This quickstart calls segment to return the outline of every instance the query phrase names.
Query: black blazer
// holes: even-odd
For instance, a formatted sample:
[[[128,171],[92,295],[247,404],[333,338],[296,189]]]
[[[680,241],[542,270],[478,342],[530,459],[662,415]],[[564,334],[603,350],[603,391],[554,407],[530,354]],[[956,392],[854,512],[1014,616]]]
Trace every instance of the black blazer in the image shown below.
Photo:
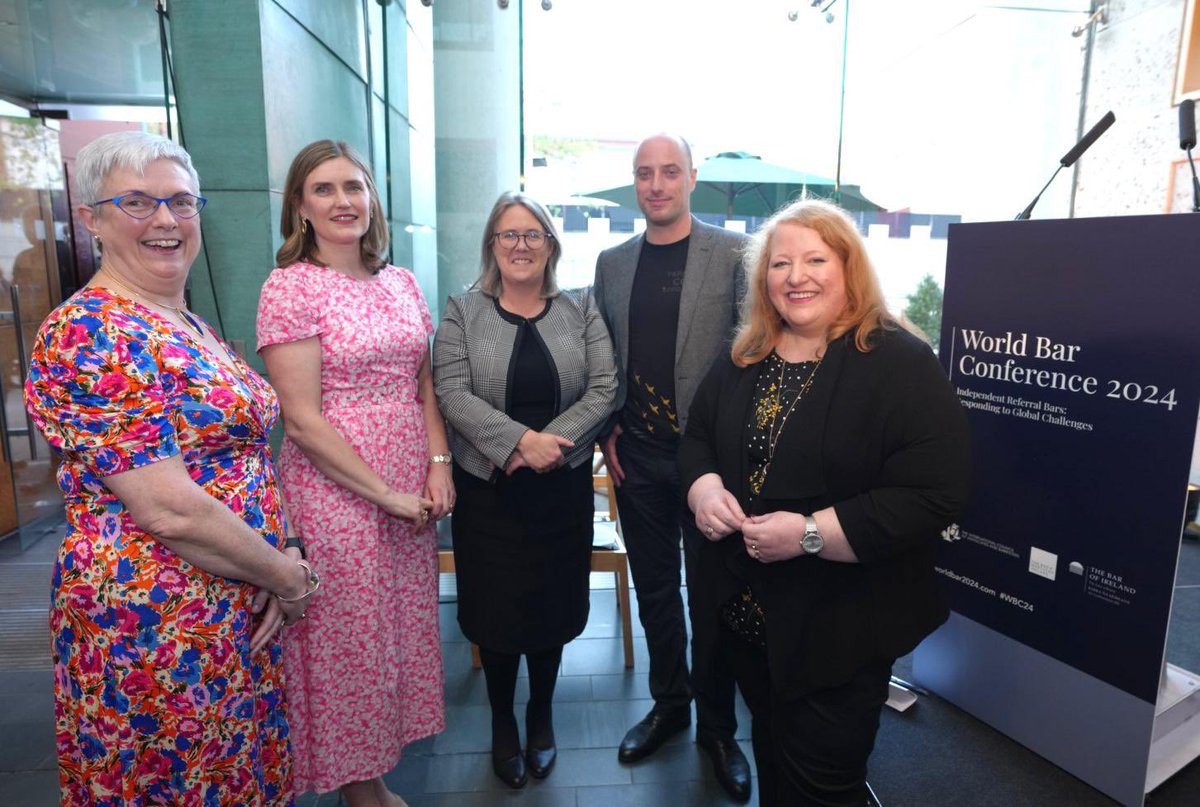
[[[748,557],[740,532],[704,546],[699,555],[698,594],[705,608],[715,610],[749,583],[766,614],[767,651],[772,685],[784,698],[843,683],[864,665],[905,655],[948,616],[934,572],[934,552],[940,532],[956,517],[966,501],[970,461],[968,425],[952,386],[928,346],[904,330],[877,332],[873,351],[863,354],[848,336],[830,343],[810,390],[788,419],[754,513],[786,511],[808,514],[831,505],[860,562],[852,565],[806,556],[766,565]],[[698,390],[678,456],[684,492],[704,473],[716,472],[750,514],[746,427],[761,363],[740,369],[727,356],[717,361]]]

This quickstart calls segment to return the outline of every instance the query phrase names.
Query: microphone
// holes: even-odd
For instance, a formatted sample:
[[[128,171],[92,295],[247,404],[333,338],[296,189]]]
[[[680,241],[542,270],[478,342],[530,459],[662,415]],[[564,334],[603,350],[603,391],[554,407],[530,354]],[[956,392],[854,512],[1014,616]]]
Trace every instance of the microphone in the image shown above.
[[[1115,116],[1111,110],[1089,130],[1084,136],[1060,161],[1062,167],[1069,167],[1085,152],[1089,149],[1098,138],[1112,126],[1115,121]]]
[[[1186,99],[1179,104],[1179,126],[1180,148],[1187,151],[1195,147],[1197,142],[1195,120],[1194,99]]]
[[[1060,163],[1048,181],[1024,210],[1016,216],[1015,220],[1028,220],[1035,205],[1062,168],[1069,167],[1076,162],[1115,121],[1115,114],[1110,110],[1106,115],[1089,130],[1077,144],[1060,159]]]
[[[1200,180],[1197,176],[1195,164],[1191,151],[1195,147],[1197,142],[1195,121],[1194,100],[1186,99],[1179,104],[1179,122],[1180,148],[1186,151],[1192,175],[1193,195],[1193,207],[1192,212],[1200,212]]]

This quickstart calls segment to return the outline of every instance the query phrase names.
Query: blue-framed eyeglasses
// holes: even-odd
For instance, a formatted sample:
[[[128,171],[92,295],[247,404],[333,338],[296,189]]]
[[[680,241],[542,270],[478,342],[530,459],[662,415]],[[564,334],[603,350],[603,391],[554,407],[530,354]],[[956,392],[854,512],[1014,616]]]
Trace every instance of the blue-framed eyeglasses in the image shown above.
[[[159,206],[164,204],[173,215],[181,219],[189,219],[197,216],[207,203],[207,198],[187,193],[180,193],[168,198],[155,197],[139,192],[126,194],[91,203],[96,206],[106,203],[111,203],[130,216],[136,219],[148,219],[156,213]]]

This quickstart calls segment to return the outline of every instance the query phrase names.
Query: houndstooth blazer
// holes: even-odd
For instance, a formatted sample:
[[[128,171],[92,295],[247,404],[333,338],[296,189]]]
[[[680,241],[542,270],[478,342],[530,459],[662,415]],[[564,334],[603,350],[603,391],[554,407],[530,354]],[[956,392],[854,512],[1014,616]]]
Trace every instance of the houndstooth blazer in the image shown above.
[[[506,464],[527,427],[505,415],[510,394],[509,381],[518,327],[500,317],[495,299],[477,290],[449,297],[434,341],[433,366],[435,389],[440,408],[450,428],[450,445],[456,461],[464,470],[481,479],[489,479]],[[553,298],[548,312],[534,326],[548,354],[557,385],[556,415],[544,430],[572,440],[575,447],[565,452],[565,460],[572,468],[590,460],[598,431],[613,409],[617,385],[612,340],[588,289],[564,291]]]

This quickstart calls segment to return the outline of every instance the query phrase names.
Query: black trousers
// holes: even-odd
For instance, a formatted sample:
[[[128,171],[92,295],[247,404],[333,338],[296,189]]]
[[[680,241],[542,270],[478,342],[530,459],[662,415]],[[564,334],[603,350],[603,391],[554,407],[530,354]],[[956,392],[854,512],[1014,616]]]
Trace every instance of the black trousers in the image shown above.
[[[694,587],[689,585],[688,607],[692,625],[692,671],[689,677],[687,654],[687,626],[684,619],[679,556],[681,533],[689,580],[694,580],[697,549],[705,539],[696,529],[681,490],[675,452],[664,450],[648,442],[623,434],[617,439],[617,456],[626,478],[616,492],[620,518],[650,658],[649,687],[658,708],[686,708],[695,697],[698,732],[731,739],[736,729],[733,672],[727,656],[716,652],[719,634],[716,615],[694,607]]]
[[[752,713],[752,743],[759,782],[760,807],[858,807],[867,803],[866,778],[868,757],[873,749],[883,707],[887,699],[892,662],[882,662],[860,669],[853,679],[840,686],[810,693],[795,700],[783,701],[773,694],[765,649],[748,643],[722,626],[720,639],[725,653],[732,656],[737,683]]]

